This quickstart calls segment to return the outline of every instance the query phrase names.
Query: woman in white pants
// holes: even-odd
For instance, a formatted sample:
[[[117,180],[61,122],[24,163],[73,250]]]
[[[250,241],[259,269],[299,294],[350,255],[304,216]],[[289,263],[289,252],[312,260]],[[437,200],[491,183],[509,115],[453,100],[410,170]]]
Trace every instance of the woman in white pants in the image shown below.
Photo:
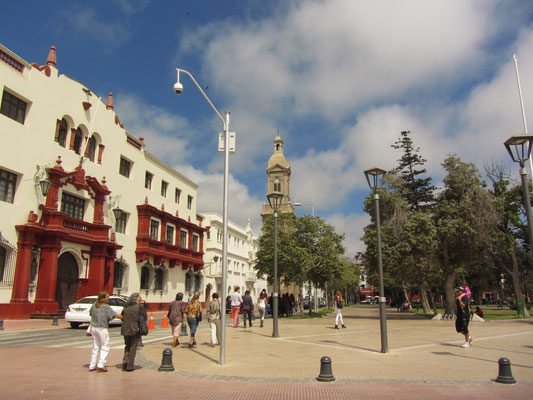
[[[208,305],[206,310],[206,314],[208,322],[210,327],[211,339],[211,347],[216,347],[217,341],[220,346],[221,340],[221,305],[219,299],[219,295],[216,293],[212,293],[212,301]]]
[[[264,320],[266,312],[267,299],[264,291],[262,291],[259,298],[257,302],[257,307],[260,317],[260,327],[263,327],[264,323]]]
[[[342,297],[342,293],[339,291],[337,291],[335,296],[334,303],[334,308],[336,316],[335,321],[335,329],[339,329],[338,324],[339,326],[339,320],[343,329],[347,327],[344,325],[341,311],[344,304],[343,298]]]
[[[98,295],[96,302],[91,308],[89,313],[91,317],[90,332],[93,339],[93,345],[89,367],[89,371],[107,372],[108,370],[105,366],[107,357],[109,350],[109,331],[108,333],[109,322],[115,318],[122,319],[122,315],[115,313],[109,305],[109,295],[106,291],[102,291]]]

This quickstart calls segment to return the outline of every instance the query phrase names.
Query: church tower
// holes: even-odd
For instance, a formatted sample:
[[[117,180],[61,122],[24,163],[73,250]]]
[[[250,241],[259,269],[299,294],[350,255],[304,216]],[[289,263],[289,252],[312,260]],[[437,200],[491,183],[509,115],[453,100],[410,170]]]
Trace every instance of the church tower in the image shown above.
[[[274,140],[274,152],[268,162],[267,171],[267,194],[277,191],[283,193],[283,196],[279,210],[280,213],[294,213],[294,208],[290,201],[290,182],[291,168],[283,153],[283,146],[284,142],[279,135]],[[273,210],[268,203],[264,203],[263,205],[261,214],[263,222],[267,216],[273,214]]]

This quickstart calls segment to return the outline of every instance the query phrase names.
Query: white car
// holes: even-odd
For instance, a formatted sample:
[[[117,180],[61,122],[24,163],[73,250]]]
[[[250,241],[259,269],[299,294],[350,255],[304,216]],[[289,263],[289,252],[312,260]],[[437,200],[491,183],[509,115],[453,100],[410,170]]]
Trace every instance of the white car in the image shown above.
[[[65,315],[65,320],[70,323],[71,327],[75,329],[84,323],[90,323],[91,317],[89,314],[90,309],[96,301],[97,296],[87,296],[72,304],[67,307]],[[109,300],[109,304],[116,314],[121,314],[122,311],[126,303],[123,298],[116,296],[110,296]],[[121,325],[122,321],[116,318],[110,321],[110,325]]]
[[[367,298],[363,300],[359,303],[364,304],[371,304],[373,303],[371,298]]]

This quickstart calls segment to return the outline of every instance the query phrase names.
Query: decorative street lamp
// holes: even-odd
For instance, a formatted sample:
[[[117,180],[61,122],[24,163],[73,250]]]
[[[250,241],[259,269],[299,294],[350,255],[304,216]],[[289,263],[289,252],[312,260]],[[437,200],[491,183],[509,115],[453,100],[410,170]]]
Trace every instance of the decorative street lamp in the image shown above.
[[[277,212],[281,204],[283,196],[283,193],[276,191],[274,191],[267,195],[270,206],[274,211],[273,215],[274,217],[274,279],[273,308],[272,312],[273,318],[273,330],[272,337],[276,338],[279,337],[278,328],[278,299],[279,293],[277,265],[277,222],[278,214]],[[274,187],[277,188],[279,183],[279,178],[276,177],[274,180]]]
[[[529,135],[513,135],[504,144],[511,157],[514,162],[518,162],[520,166],[520,172],[522,184],[524,205],[526,212],[529,237],[531,251],[533,257],[533,230],[531,210],[530,193],[529,181],[525,165],[526,161],[530,158],[533,141],[533,136]],[[517,298],[517,302],[521,300]]]
[[[179,95],[183,92],[184,88],[179,79],[180,72],[188,75],[214,111],[221,121],[223,125],[223,131],[222,135],[223,142],[224,164],[223,212],[223,240],[222,269],[221,318],[221,333],[220,356],[219,364],[223,365],[225,362],[226,322],[226,304],[225,300],[226,296],[227,268],[228,225],[228,202],[229,180],[229,173],[230,121],[230,111],[224,111],[225,117],[219,112],[197,82],[190,72],[182,69],[176,68],[177,74],[177,81],[173,87],[174,92]]]
[[[44,196],[42,197],[46,197],[52,185],[53,184],[49,181],[45,179],[44,179],[39,182],[39,183],[42,195]]]
[[[370,187],[374,191],[375,209],[376,228],[377,236],[378,264],[379,282],[379,300],[380,320],[381,342],[381,353],[389,353],[388,344],[387,332],[386,313],[386,299],[384,293],[383,273],[381,239],[379,211],[379,196],[376,189],[381,186],[382,180],[381,178],[385,175],[386,171],[377,167],[375,167],[364,171],[367,180]]]

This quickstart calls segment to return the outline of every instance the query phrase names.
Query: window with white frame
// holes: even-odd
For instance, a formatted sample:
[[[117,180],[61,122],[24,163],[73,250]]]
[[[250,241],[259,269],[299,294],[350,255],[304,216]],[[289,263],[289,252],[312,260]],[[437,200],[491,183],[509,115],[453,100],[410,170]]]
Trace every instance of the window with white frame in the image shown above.
[[[173,243],[174,245],[174,236],[175,228],[172,226],[171,225],[167,225],[166,232],[166,242],[172,245]]]
[[[162,180],[161,185],[161,195],[162,197],[166,197],[167,196],[168,182]]]
[[[188,194],[187,203],[187,207],[188,209],[192,209],[193,197],[189,195]]]
[[[155,275],[154,290],[158,290],[162,291],[163,290],[164,278],[164,269],[160,267],[155,270]]]
[[[153,178],[153,174],[147,171],[146,170],[145,179],[145,188],[151,190],[151,187]]]
[[[187,240],[188,232],[185,230],[181,230],[180,233],[180,246],[184,248],[187,248],[188,246]]]
[[[126,230],[127,217],[127,213],[126,212],[122,212],[120,216],[115,222],[115,232],[122,233],[124,234]]]
[[[197,252],[198,251],[199,243],[199,236],[195,234],[193,234],[192,239],[192,249]]]
[[[7,171],[0,169],[0,200],[5,202],[12,203],[14,202],[14,198],[17,179],[17,175]]]
[[[131,165],[132,163],[130,161],[123,157],[121,157],[120,160],[119,173],[124,176],[128,178],[129,178],[131,170]]]
[[[0,113],[22,124],[24,124],[26,114],[27,104],[25,101],[8,92],[4,90],[3,93],[2,100],[0,108]]]
[[[150,271],[149,267],[145,266],[144,265],[141,269],[141,274],[140,289],[147,290],[149,289],[150,279]]]
[[[159,221],[152,219],[151,218],[150,225],[150,235],[151,239],[155,240],[159,240]]]
[[[62,193],[61,207],[61,211],[65,213],[70,217],[76,219],[83,220],[85,207],[85,200],[81,198],[71,195],[65,192]]]
[[[179,204],[180,200],[181,192],[181,190],[177,188],[175,190],[175,203]]]

